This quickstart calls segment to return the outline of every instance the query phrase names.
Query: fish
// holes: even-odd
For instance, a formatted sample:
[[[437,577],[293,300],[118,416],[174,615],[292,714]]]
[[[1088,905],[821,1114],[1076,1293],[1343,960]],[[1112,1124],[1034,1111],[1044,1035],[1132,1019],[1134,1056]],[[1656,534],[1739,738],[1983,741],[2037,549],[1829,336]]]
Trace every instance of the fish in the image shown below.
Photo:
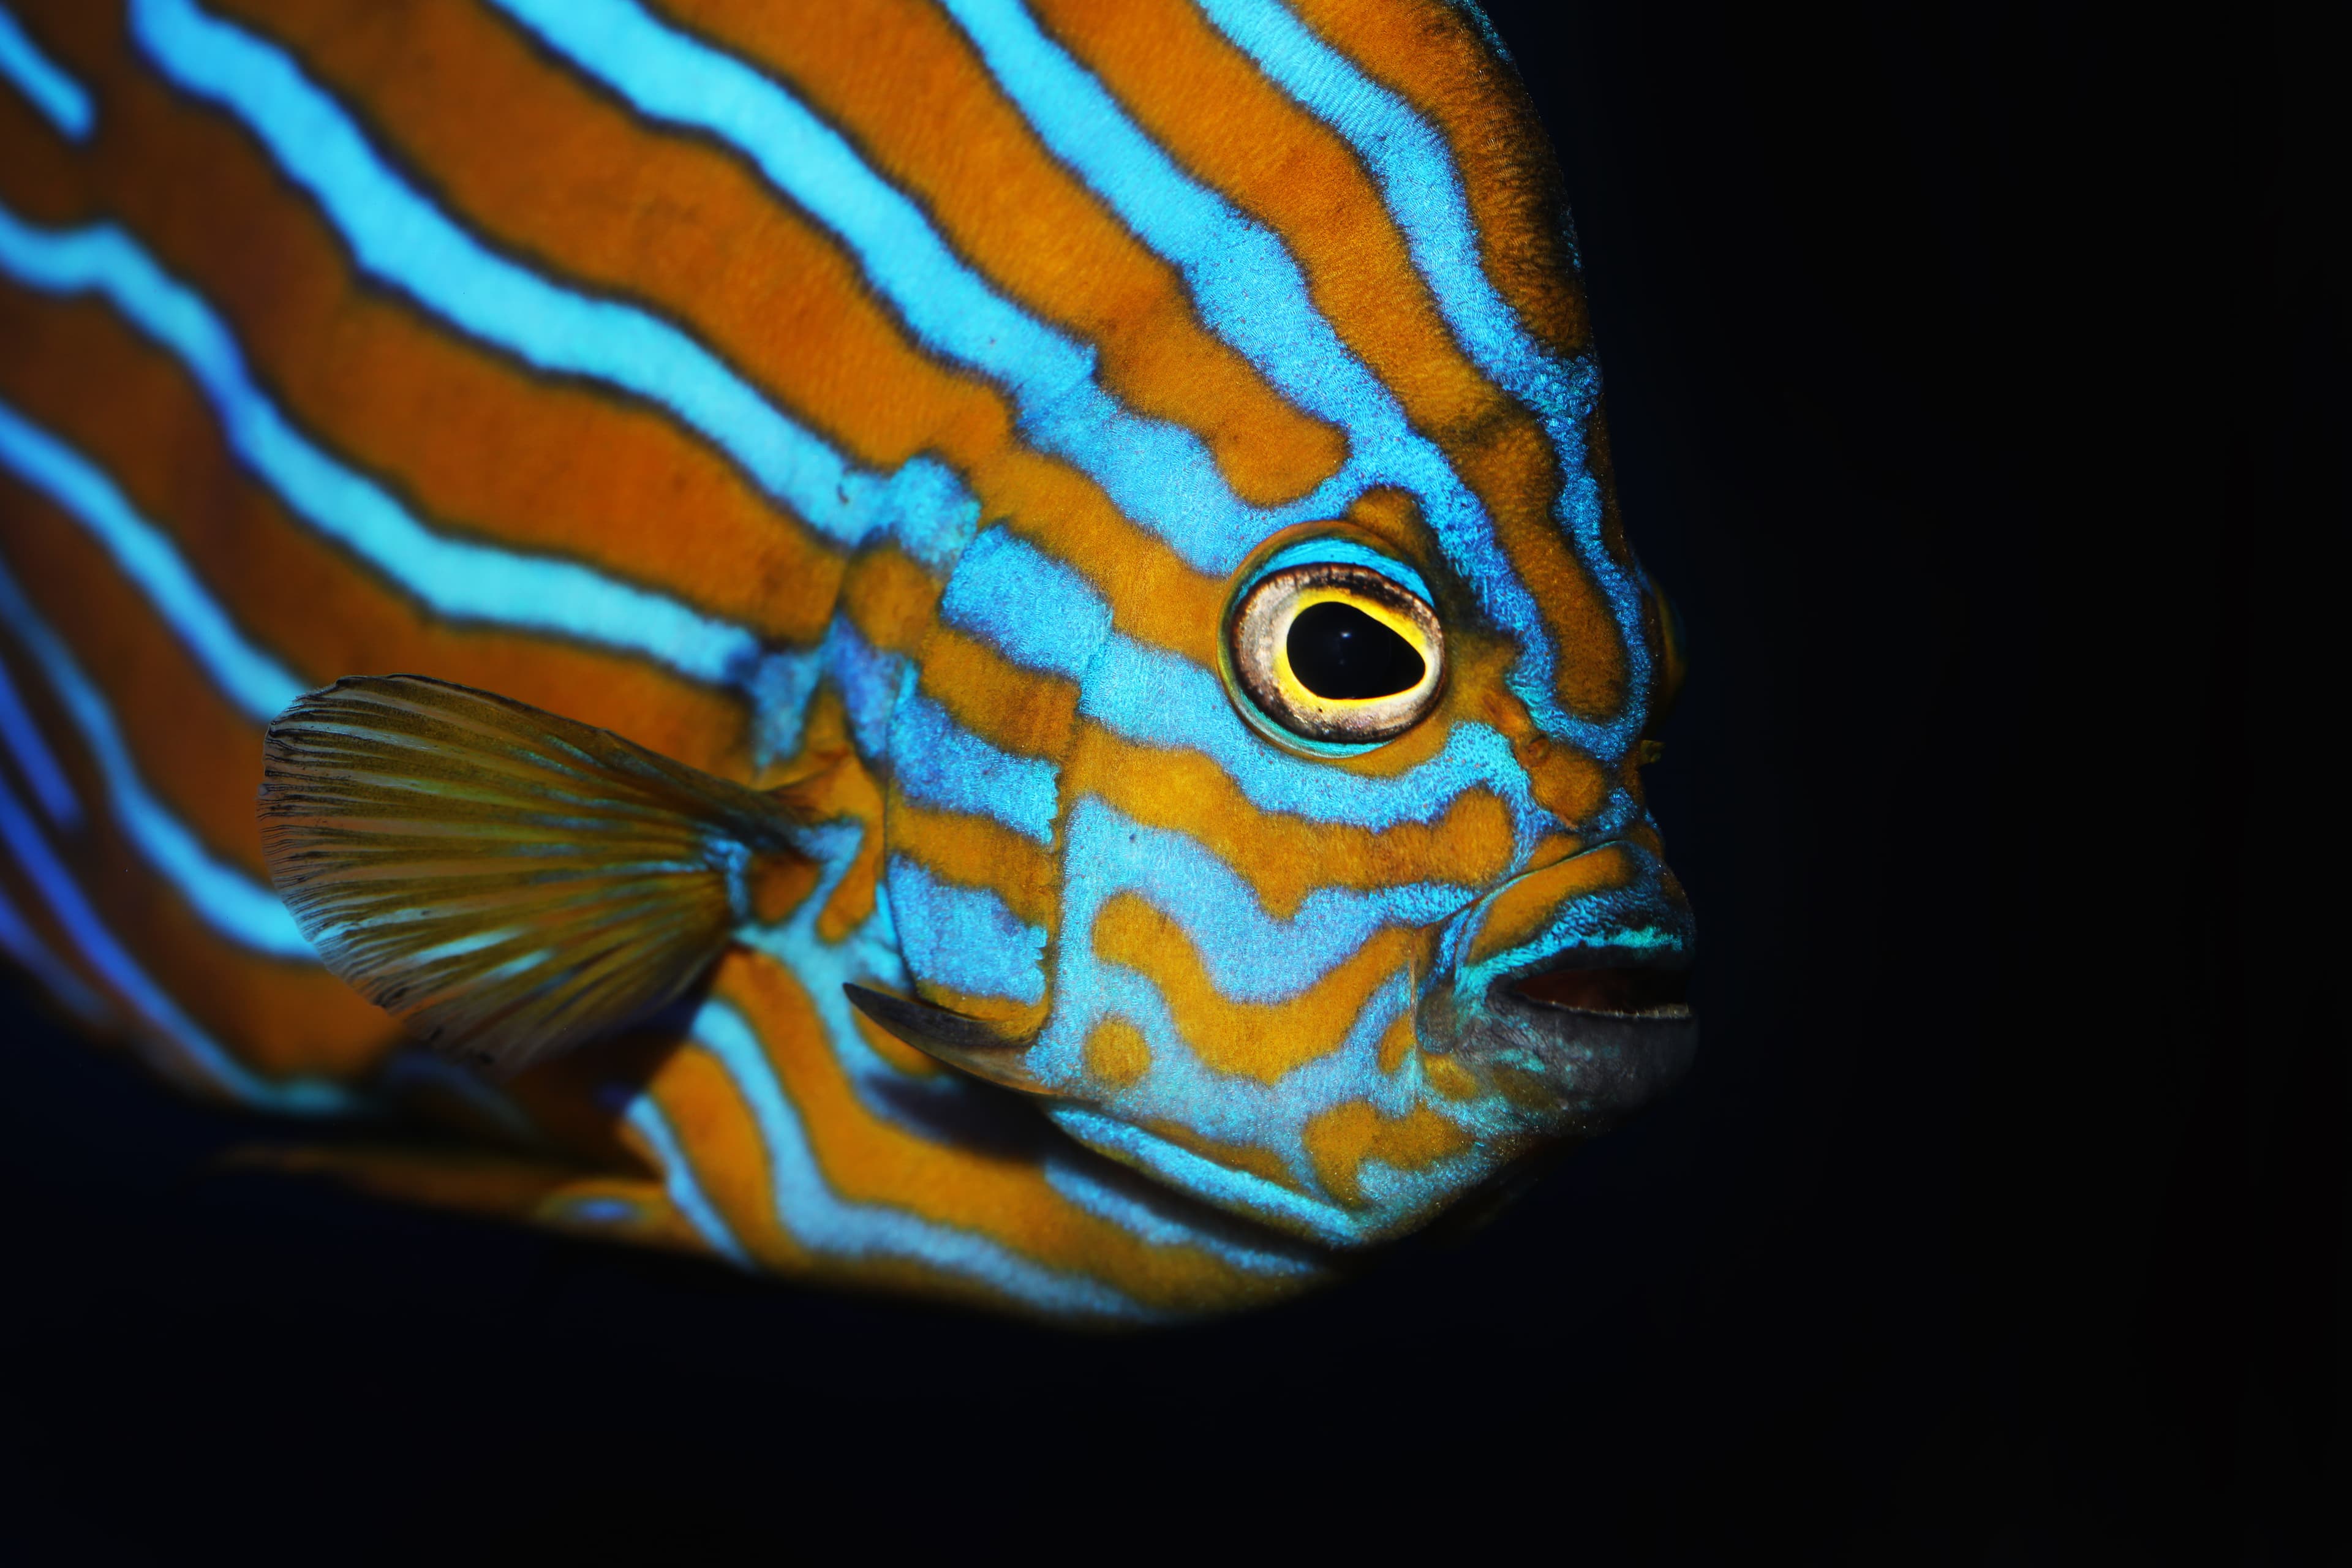
[[[0,45],[0,943],[61,1015],[189,1094],[286,1118],[254,1160],[385,1195],[709,1258],[749,1271],[1090,1328],[1183,1321],[1268,1305],[1349,1279],[1401,1239],[1501,1201],[1551,1159],[1654,1100],[1693,1059],[1695,923],[1642,792],[1684,665],[1682,633],[1618,509],[1577,240],[1550,149],[1500,37],[1461,0],[4,0]]]

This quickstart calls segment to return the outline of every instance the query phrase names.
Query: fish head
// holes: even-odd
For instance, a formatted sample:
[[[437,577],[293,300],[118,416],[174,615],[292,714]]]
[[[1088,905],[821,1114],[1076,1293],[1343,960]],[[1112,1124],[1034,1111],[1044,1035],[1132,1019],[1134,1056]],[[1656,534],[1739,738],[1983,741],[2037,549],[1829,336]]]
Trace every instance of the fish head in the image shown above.
[[[950,853],[934,812],[908,798],[907,774],[938,767],[912,749],[936,736],[902,720],[894,727],[892,909],[919,1002],[878,1022],[961,1067],[1030,1095],[1077,1141],[1201,1200],[1332,1247],[1359,1247],[1404,1235],[1470,1193],[1507,1181],[1543,1150],[1603,1130],[1669,1085],[1692,1058],[1696,1025],[1686,1002],[1694,921],[1643,800],[1639,772],[1681,668],[1674,617],[1588,482],[1589,519],[1560,503],[1534,537],[1441,525],[1410,492],[1371,486],[1334,514],[1269,531],[1222,583],[1194,658],[1120,633],[1100,591],[1079,616],[1055,580],[1072,573],[1001,530],[982,536],[948,589],[943,624],[951,637],[1018,616],[1087,642],[1068,662],[1069,716],[1050,757],[1053,819],[1027,844],[990,825]]]

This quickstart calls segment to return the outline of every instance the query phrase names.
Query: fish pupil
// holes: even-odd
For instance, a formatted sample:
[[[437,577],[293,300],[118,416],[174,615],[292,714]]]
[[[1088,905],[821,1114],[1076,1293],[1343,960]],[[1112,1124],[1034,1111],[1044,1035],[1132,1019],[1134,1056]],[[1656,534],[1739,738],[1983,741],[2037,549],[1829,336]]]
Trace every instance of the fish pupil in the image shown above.
[[[1286,650],[1293,673],[1310,692],[1328,700],[1369,700],[1410,690],[1421,681],[1426,667],[1421,655],[1403,637],[1356,607],[1338,601],[1326,601],[1306,608],[1293,620],[1287,635]]]

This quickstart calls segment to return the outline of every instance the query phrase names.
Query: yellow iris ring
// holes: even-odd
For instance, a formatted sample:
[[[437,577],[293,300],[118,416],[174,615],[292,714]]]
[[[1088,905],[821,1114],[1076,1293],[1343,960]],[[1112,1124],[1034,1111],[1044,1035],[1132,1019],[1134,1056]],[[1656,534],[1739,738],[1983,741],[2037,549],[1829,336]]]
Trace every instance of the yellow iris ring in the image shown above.
[[[1279,728],[1307,741],[1341,744],[1379,743],[1412,727],[1433,706],[1444,676],[1444,635],[1433,609],[1410,591],[1370,568],[1350,563],[1322,563],[1276,571],[1253,585],[1235,605],[1228,642],[1237,678],[1253,704]],[[1366,699],[1328,698],[1316,693],[1300,682],[1287,657],[1290,626],[1305,610],[1325,603],[1343,603],[1402,637],[1423,659],[1423,677],[1408,690]]]

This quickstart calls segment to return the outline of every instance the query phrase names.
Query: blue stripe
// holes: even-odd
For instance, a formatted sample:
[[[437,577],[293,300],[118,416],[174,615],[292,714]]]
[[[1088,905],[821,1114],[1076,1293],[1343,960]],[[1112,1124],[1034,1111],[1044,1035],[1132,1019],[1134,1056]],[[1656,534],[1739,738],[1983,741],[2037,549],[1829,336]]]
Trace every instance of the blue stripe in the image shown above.
[[[316,963],[316,954],[274,892],[215,858],[152,794],[136,769],[113,711],[51,627],[39,616],[12,574],[0,568],[0,621],[10,625],[46,674],[103,775],[108,806],[117,823],[145,857],[176,887],[208,924],[238,943],[268,956]]]
[[[260,1108],[307,1114],[331,1113],[351,1109],[353,1102],[347,1089],[319,1079],[295,1079],[274,1083],[255,1076],[218,1046],[144,973],[108,930],[5,781],[0,781],[0,840],[40,893],[57,921],[84,957],[104,980],[154,1027],[163,1042],[209,1080],[243,1103]]]
[[[1278,237],[1244,216],[1213,190],[1190,177],[1129,119],[1114,96],[1065,50],[1046,37],[1016,0],[944,0],[981,51],[990,69],[1048,145],[1154,250],[1180,268],[1207,323],[1295,403],[1340,426],[1352,448],[1342,488],[1349,498],[1375,485],[1396,485],[1419,498],[1425,520],[1481,607],[1519,647],[1510,684],[1552,728],[1567,724],[1551,688],[1555,654],[1536,607],[1493,535],[1491,521],[1433,444],[1412,428],[1395,395],[1344,344],[1313,304],[1305,276]],[[1213,569],[1229,571],[1238,561],[1226,558]]]
[[[1399,1073],[1383,1072],[1377,1058],[1381,1037],[1413,1003],[1410,969],[1401,967],[1370,994],[1336,1047],[1294,1068],[1273,1084],[1210,1068],[1178,1031],[1160,992],[1144,976],[1074,947],[1066,950],[1053,1021],[1030,1059],[1048,1084],[1066,1082],[1077,1072],[1086,1034],[1103,1017],[1121,1017],[1142,1032],[1152,1053],[1152,1071],[1120,1093],[1108,1110],[1078,1100],[1047,1100],[1042,1108],[1053,1121],[1084,1142],[1188,1193],[1286,1226],[1298,1226],[1328,1245],[1353,1246],[1394,1221],[1389,1212],[1354,1213],[1289,1190],[1261,1176],[1191,1154],[1143,1129],[1172,1122],[1215,1142],[1273,1152],[1299,1180],[1312,1185],[1318,1179],[1303,1146],[1303,1128],[1318,1113],[1344,1101],[1364,1101],[1393,1116],[1427,1102],[1414,1056]],[[1460,1181],[1464,1164],[1485,1157],[1475,1149],[1407,1180],[1424,1194]]]
[[[640,1094],[630,1102],[623,1119],[640,1132],[656,1155],[669,1201],[712,1249],[740,1267],[751,1268],[754,1263],[696,1180],[680,1140],[649,1094]]]
[[[867,279],[929,351],[993,378],[1013,396],[1024,433],[1040,447],[1070,460],[1097,481],[1123,513],[1163,536],[1197,566],[1225,572],[1265,533],[1291,521],[1332,515],[1360,489],[1334,480],[1312,497],[1276,511],[1260,511],[1234,496],[1203,441],[1181,426],[1132,414],[1097,384],[1096,352],[1027,314],[958,258],[916,205],[866,166],[848,143],[776,83],[732,58],[656,22],[632,0],[493,0],[543,40],[651,117],[706,132],[747,154],[776,187],[850,247]]]
[[[467,333],[549,372],[583,376],[667,409],[719,447],[766,489],[830,539],[851,546],[887,532],[934,570],[941,569],[977,522],[977,505],[938,464],[917,458],[887,479],[851,466],[824,441],[782,415],[718,358],[668,322],[625,303],[566,289],[487,247],[394,172],[337,101],[313,83],[288,54],[247,31],[208,16],[187,0],[132,0],[133,37],[160,70],[183,90],[227,109],[261,140],[282,169],[315,198],[364,268]]]
[[[1048,933],[1018,919],[992,889],[962,887],[940,881],[920,863],[895,855],[888,863],[888,892],[894,921],[908,967],[924,981],[976,996],[1003,997],[1034,1005],[1045,1000],[1044,958]]]
[[[889,751],[896,780],[908,797],[950,811],[990,817],[1050,847],[1058,804],[1058,771],[1051,762],[1003,752],[961,725],[936,702],[912,685],[912,670],[893,716]]]
[[[173,354],[205,392],[230,447],[298,515],[445,617],[547,633],[654,659],[691,679],[734,689],[754,704],[767,755],[795,751],[801,708],[817,675],[815,655],[806,650],[768,650],[749,629],[706,616],[684,602],[613,580],[576,563],[453,540],[429,529],[382,487],[334,458],[300,434],[258,387],[231,331],[202,298],[163,270],[136,242],[110,226],[57,233],[28,226],[0,206],[0,271],[27,286],[58,294],[99,293],[139,331]]]
[[[5,664],[0,662],[0,744],[4,744],[52,825],[68,831],[79,827],[82,819],[81,807],[54,752],[25,703]]]
[[[1010,1298],[1048,1310],[1077,1316],[1146,1319],[1155,1316],[1101,1281],[1045,1268],[981,1235],[949,1226],[886,1205],[846,1202],[832,1191],[808,1145],[799,1115],[778,1083],[752,1026],[729,1005],[714,1000],[704,1003],[692,1026],[692,1034],[726,1071],[755,1121],[767,1155],[779,1222],[796,1241],[823,1257],[853,1260],[896,1258],[909,1259],[950,1275],[974,1279]]]
[[[1448,325],[1479,368],[1539,419],[1562,464],[1564,485],[1554,512],[1604,589],[1622,628],[1639,626],[1641,590],[1602,547],[1602,494],[1587,464],[1586,426],[1601,397],[1598,367],[1589,354],[1566,360],[1540,347],[1499,294],[1484,270],[1475,222],[1444,137],[1394,92],[1370,80],[1344,55],[1326,45],[1276,0],[1197,0],[1213,23],[1291,97],[1345,140],[1370,170]],[[1596,728],[1617,746],[1628,742],[1643,717],[1650,675],[1648,651],[1638,636],[1627,637],[1631,679],[1625,710],[1614,723]],[[1492,44],[1493,29],[1473,5],[1470,16]]]
[[[1458,173],[1443,134],[1394,93],[1366,77],[1353,61],[1318,38],[1277,0],[1195,0],[1212,22],[1295,101],[1348,142],[1377,183],[1441,313],[1474,363],[1515,396],[1536,407],[1572,407],[1580,416],[1590,414],[1598,393],[1597,379],[1587,362],[1561,362],[1534,342],[1485,272],[1475,226]]]
[[[0,888],[0,948],[43,984],[58,1002],[90,1027],[100,1027],[108,1021],[108,1010],[104,1003],[40,937],[4,889]]]
[[[1237,1003],[1274,1005],[1299,997],[1355,952],[1381,928],[1434,926],[1475,900],[1475,889],[1439,884],[1408,884],[1364,891],[1326,887],[1309,892],[1291,920],[1276,919],[1265,910],[1255,889],[1207,847],[1185,835],[1139,823],[1090,796],[1073,806],[1067,829],[1069,874],[1064,894],[1063,926],[1066,951],[1087,948],[1101,906],[1118,892],[1133,893],[1176,922],[1192,942],[1219,995]]]
[[[202,665],[215,686],[255,720],[267,724],[309,687],[245,638],[165,535],[139,513],[108,477],[76,452],[0,401],[0,462],[52,499],[94,535]]]
[[[1077,1102],[1055,1101],[1045,1109],[1049,1117],[1073,1137],[1171,1187],[1235,1212],[1248,1214],[1269,1224],[1300,1229],[1327,1243],[1345,1246],[1350,1239],[1347,1215],[1320,1201],[1299,1194],[1252,1172],[1223,1165],[1115,1116]]]
[[[908,661],[904,656],[872,647],[845,616],[836,615],[830,624],[820,655],[825,674],[841,697],[856,750],[868,763],[878,763],[887,756],[888,726],[893,706],[907,672]]]
[[[1293,1278],[1311,1277],[1325,1272],[1325,1265],[1291,1238],[1269,1231],[1253,1235],[1243,1226],[1160,1184],[1139,1178],[1124,1167],[1070,1150],[1052,1151],[1041,1164],[1045,1178],[1055,1192],[1085,1212],[1117,1226],[1150,1247],[1192,1247],[1243,1272]]]
[[[1013,661],[1028,668],[1079,681],[1100,647],[1113,637],[1113,616],[1108,600],[1069,565],[999,526],[982,534],[969,549],[943,594],[939,613],[944,622],[984,637]]]
[[[87,90],[41,50],[9,11],[0,6],[0,78],[5,78],[66,136],[76,141],[86,139],[94,126],[94,106]]]

